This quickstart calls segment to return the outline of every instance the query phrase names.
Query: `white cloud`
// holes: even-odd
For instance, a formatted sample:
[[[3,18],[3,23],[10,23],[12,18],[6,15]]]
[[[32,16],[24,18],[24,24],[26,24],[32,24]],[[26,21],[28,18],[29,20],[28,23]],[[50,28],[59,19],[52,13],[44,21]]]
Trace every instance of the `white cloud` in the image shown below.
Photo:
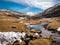
[[[54,4],[55,6],[56,0],[9,0],[17,3],[27,4],[29,6],[36,7],[37,8],[46,9],[53,6]]]
[[[53,6],[54,4],[54,2],[35,2],[33,3],[35,4],[31,3],[32,6],[43,9],[46,9]]]
[[[34,16],[35,13],[31,12],[27,12],[27,15]]]

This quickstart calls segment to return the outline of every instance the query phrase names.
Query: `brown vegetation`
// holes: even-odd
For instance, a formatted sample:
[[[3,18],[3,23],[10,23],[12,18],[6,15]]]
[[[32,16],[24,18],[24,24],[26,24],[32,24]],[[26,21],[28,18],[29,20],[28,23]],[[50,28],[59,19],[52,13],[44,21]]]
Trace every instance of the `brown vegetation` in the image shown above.
[[[38,39],[34,40],[32,42],[32,39],[29,43],[29,45],[51,45],[51,42],[47,39]]]

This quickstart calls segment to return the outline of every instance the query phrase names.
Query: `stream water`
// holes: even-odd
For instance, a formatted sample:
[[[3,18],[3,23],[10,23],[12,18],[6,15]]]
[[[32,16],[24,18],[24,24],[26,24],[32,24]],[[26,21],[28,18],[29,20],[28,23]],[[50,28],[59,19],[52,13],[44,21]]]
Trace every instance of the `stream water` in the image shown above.
[[[46,29],[45,29],[43,25],[46,25],[48,23],[40,23],[42,24],[34,25],[27,25],[27,28],[31,29],[29,28],[41,30],[42,31],[41,35],[44,37],[50,37],[48,36],[53,35],[54,38],[56,39],[60,39],[60,35],[57,33],[56,32],[52,33],[52,31],[50,31]]]

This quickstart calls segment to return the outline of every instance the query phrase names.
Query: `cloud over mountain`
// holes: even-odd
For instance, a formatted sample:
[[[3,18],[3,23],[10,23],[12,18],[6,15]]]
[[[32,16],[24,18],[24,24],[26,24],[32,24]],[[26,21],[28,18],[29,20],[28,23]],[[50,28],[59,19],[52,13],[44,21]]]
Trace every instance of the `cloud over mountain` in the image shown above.
[[[9,0],[17,3],[27,4],[26,5],[33,7],[44,9],[44,10],[55,5],[55,4],[60,3],[59,0]]]

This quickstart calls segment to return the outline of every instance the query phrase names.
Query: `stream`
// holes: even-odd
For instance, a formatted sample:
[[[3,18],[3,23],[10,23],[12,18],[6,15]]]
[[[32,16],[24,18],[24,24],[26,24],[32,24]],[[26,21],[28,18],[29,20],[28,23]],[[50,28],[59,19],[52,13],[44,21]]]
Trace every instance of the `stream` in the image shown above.
[[[59,42],[60,45],[60,35],[57,33],[56,32],[52,33],[52,31],[50,31],[46,29],[45,29],[43,25],[46,25],[48,23],[40,23],[42,24],[32,25],[27,25],[27,28],[30,29],[30,28],[33,29],[37,29],[42,31],[41,35],[44,37],[48,37],[49,38],[51,34],[53,36],[55,41],[58,42]]]

